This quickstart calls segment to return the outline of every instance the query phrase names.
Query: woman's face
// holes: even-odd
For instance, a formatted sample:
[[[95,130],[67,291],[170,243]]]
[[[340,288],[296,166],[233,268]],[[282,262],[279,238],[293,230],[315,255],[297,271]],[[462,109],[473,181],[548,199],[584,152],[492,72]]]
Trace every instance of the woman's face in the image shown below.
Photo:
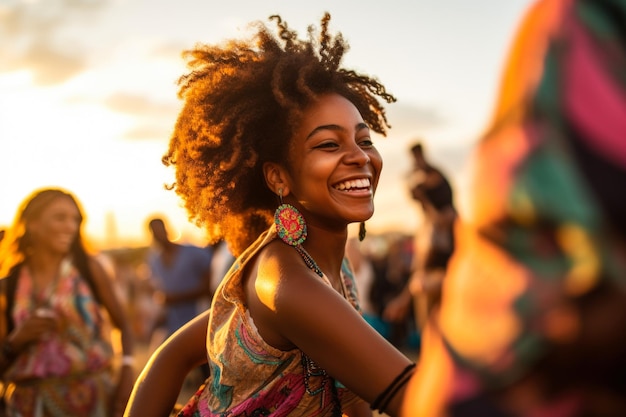
[[[350,223],[364,221],[370,218],[374,211],[373,197],[382,167],[382,158],[373,145],[369,129],[355,106],[347,99],[337,94],[328,94],[318,99],[305,110],[292,139],[289,161],[293,178],[290,187],[291,197],[296,199],[308,223],[313,224],[318,218],[324,225],[335,224],[342,227]]]
[[[31,223],[28,228],[33,240],[33,246],[38,249],[46,250],[60,254],[68,254],[72,244],[76,238],[78,233],[81,221],[81,216],[77,207],[70,197],[58,197],[51,202],[42,212],[40,216]]]

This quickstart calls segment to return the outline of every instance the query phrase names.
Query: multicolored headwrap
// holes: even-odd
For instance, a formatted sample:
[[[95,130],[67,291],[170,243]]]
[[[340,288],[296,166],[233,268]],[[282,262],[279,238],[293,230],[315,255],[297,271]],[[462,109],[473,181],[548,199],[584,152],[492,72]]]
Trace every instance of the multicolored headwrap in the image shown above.
[[[493,120],[479,143],[472,161],[474,169],[469,211],[462,213],[456,232],[457,247],[445,279],[441,309],[427,333],[421,364],[406,401],[413,413],[436,415],[450,403],[470,398],[485,389],[505,386],[528,372],[546,352],[551,343],[569,338],[577,331],[577,324],[564,306],[609,282],[619,290],[626,289],[626,253],[624,246],[626,235],[626,0],[546,0],[535,3],[522,21],[508,58]]]

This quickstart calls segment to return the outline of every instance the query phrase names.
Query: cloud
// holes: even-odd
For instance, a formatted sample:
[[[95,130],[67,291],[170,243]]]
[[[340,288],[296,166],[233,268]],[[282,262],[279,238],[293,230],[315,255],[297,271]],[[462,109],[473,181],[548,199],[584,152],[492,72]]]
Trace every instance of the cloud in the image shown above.
[[[159,45],[152,50],[150,55],[155,58],[160,59],[174,59],[178,60],[182,59],[182,55],[185,50],[193,49],[194,45],[187,44],[182,42],[168,42]]]
[[[0,6],[0,72],[27,70],[33,72],[33,81],[39,85],[50,85],[62,83],[76,75],[84,69],[86,62],[86,55],[83,48],[84,44],[77,36],[72,36],[70,29],[75,26],[88,25],[106,2],[105,0],[34,0],[32,1],[17,1]]]
[[[137,123],[124,134],[124,138],[130,140],[158,140],[160,141],[169,139],[179,108],[175,102],[171,103],[157,101],[152,99],[145,95],[126,93],[116,93],[105,99],[103,104],[110,110],[127,115],[132,116]]]
[[[72,55],[46,44],[34,44],[22,55],[21,60],[17,61],[18,67],[27,68],[32,70],[34,83],[38,85],[50,85],[62,83],[81,72],[85,67],[85,61],[80,55]]]
[[[387,106],[387,113],[388,119],[394,131],[417,130],[422,130],[442,127],[447,124],[446,118],[440,113],[438,109],[429,107],[424,107],[412,104],[393,103]]]
[[[135,141],[140,140],[149,140],[168,141],[171,134],[172,126],[174,126],[170,124],[164,125],[159,125],[155,126],[154,123],[150,124],[146,123],[147,124],[138,124],[133,128],[129,130],[124,134],[124,138],[126,139]]]
[[[104,105],[114,111],[134,116],[155,118],[157,120],[161,118],[169,118],[176,115],[179,107],[175,104],[155,101],[144,95],[129,93],[115,93],[104,100]]]

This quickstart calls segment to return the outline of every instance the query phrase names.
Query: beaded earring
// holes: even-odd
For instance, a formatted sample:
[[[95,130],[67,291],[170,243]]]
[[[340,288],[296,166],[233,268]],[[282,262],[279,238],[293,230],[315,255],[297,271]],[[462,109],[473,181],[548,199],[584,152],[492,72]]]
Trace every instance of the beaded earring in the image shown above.
[[[280,202],[280,206],[275,210],[274,219],[278,235],[284,242],[291,246],[298,247],[306,240],[307,234],[307,229],[305,219],[295,207],[289,204],[283,203],[282,198],[282,189],[278,190]]]

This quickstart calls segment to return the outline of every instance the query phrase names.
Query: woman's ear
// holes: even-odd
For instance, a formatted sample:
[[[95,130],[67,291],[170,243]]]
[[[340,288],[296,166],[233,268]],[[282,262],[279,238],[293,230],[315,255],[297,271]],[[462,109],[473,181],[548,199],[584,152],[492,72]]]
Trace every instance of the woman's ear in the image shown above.
[[[280,165],[276,163],[272,162],[266,162],[263,166],[263,171],[266,183],[268,186],[274,193],[279,194],[280,189],[283,197],[289,194],[289,189],[286,170]]]

